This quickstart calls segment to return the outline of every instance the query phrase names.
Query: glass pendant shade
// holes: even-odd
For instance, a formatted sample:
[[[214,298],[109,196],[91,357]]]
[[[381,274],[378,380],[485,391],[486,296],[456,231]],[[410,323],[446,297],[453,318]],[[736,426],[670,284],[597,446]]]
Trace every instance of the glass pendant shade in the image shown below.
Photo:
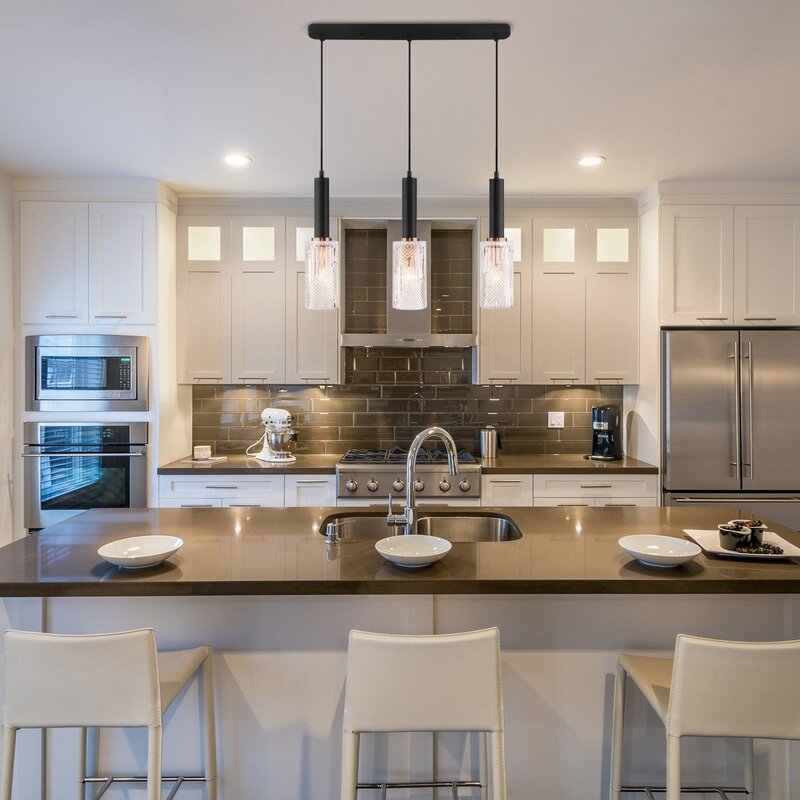
[[[305,270],[305,308],[311,310],[329,310],[337,308],[339,303],[339,267],[338,242],[327,238],[315,237],[309,241],[306,249]]]
[[[426,270],[426,242],[415,239],[404,239],[393,242],[393,293],[392,302],[393,308],[403,310],[418,310],[426,308],[428,292]]]
[[[514,255],[513,244],[504,238],[483,240],[480,244],[480,307],[486,309],[509,309],[513,307],[514,261]]]

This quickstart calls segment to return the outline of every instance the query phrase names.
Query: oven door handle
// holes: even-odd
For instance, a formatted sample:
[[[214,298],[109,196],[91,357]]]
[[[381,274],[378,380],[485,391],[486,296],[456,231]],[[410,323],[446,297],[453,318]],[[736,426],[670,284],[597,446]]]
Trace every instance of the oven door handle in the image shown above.
[[[55,453],[23,453],[21,457],[26,458],[68,457],[118,457],[127,458],[142,457],[146,454],[142,452],[119,453],[109,452],[59,452]]]

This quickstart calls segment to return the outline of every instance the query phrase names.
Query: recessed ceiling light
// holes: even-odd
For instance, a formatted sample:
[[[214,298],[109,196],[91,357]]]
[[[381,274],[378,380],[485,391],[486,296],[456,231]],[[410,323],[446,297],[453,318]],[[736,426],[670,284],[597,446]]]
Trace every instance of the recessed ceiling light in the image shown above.
[[[232,166],[245,166],[253,162],[252,158],[243,154],[232,153],[225,156],[224,159],[225,163]]]
[[[591,155],[582,157],[578,161],[578,165],[585,167],[597,166],[605,162],[606,158],[598,155]]]

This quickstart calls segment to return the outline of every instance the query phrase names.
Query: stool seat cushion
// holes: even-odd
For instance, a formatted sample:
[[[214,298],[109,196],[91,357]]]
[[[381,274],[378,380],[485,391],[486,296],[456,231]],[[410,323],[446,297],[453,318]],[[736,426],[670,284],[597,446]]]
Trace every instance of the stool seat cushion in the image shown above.
[[[669,704],[673,665],[673,658],[657,658],[638,656],[622,653],[619,657],[619,664],[623,667],[661,719],[665,724]]]
[[[162,713],[166,711],[192,675],[212,652],[210,646],[201,646],[189,650],[158,652],[157,658],[161,696]]]

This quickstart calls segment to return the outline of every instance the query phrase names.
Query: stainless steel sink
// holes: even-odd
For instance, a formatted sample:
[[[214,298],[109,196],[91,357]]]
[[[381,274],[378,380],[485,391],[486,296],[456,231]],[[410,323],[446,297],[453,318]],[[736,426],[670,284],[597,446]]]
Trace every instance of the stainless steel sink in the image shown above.
[[[505,515],[486,513],[464,515],[432,515],[420,516],[418,523],[418,534],[438,536],[455,543],[468,542],[499,542],[510,541],[522,538],[522,533],[513,521]],[[402,535],[399,528],[387,525],[385,515],[337,515],[327,517],[320,526],[319,532],[325,536],[327,523],[336,523],[339,540],[376,540],[396,534]]]

